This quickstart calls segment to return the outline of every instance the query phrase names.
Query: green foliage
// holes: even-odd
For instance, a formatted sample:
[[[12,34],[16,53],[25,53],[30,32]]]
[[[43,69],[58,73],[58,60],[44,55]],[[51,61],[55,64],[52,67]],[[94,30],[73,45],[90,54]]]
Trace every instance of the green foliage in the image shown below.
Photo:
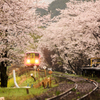
[[[80,92],[76,92],[76,94],[80,94]]]
[[[1,31],[0,33],[0,37],[2,35]]]
[[[47,89],[44,89],[43,87],[38,89],[29,88],[29,94],[27,94],[26,88],[6,88],[8,89],[4,88],[1,88],[0,91],[0,97],[5,97],[6,100],[19,100],[17,99],[21,100],[25,100],[28,99],[32,97],[34,97],[34,95],[38,95],[42,94],[42,93],[47,91]]]
[[[72,100],[77,100],[73,98]]]
[[[77,90],[74,88],[71,90],[75,92]]]
[[[88,77],[86,76],[84,77],[89,78],[98,82],[99,84],[100,82],[100,78],[95,76],[96,77],[90,77],[92,76]]]
[[[7,87],[14,87],[14,79],[12,78],[9,80],[8,81]]]
[[[32,33],[34,34],[30,33],[30,36],[33,38],[34,42],[35,43],[39,41],[38,39],[39,39],[43,36],[40,36],[36,34]]]
[[[14,79],[12,78],[8,80],[7,88],[8,87],[14,87]],[[16,77],[17,84],[18,82],[19,84],[19,82],[21,79],[21,77]]]
[[[57,60],[58,61],[57,64],[62,65],[63,65],[63,59],[60,57],[58,57]]]
[[[33,38],[34,43],[33,43],[31,44],[30,45],[31,48],[36,49],[38,47],[36,46],[38,45],[34,44],[35,43],[38,43],[39,39],[43,36],[38,35],[33,33],[34,34],[30,33],[30,36]],[[27,47],[27,49],[28,49],[28,48]]]
[[[43,26],[41,26],[37,28],[45,29],[45,27]]]
[[[20,86],[26,86],[34,83],[33,82],[33,81],[31,77],[28,77],[30,78],[26,78],[28,79],[24,81]]]
[[[73,84],[73,82],[69,81],[70,82],[66,82],[69,84]]]
[[[59,95],[60,93],[60,91],[56,91],[56,95]]]
[[[58,62],[57,63],[57,64],[62,65],[64,64],[60,61]]]
[[[80,96],[77,97],[80,98]]]
[[[57,87],[59,85],[55,83],[55,80],[52,80],[52,87]]]
[[[37,81],[33,81],[35,80],[31,77],[29,77],[19,86],[27,86],[27,85],[31,86],[33,84],[37,84],[38,83],[38,79]]]

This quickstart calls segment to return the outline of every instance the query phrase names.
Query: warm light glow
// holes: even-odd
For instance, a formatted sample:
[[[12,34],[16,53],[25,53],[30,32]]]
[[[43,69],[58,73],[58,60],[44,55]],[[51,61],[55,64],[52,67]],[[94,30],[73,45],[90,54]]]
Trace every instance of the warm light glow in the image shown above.
[[[30,64],[30,59],[27,59],[26,63],[29,64]]]
[[[39,60],[37,58],[35,61],[35,64],[39,64]]]
[[[33,76],[32,72],[30,75]]]

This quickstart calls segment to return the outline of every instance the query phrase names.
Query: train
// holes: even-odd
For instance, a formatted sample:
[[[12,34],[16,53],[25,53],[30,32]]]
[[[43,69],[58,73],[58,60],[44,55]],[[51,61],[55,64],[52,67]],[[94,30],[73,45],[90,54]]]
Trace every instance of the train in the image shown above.
[[[90,66],[85,66],[82,68],[81,69],[82,71],[82,75],[88,76],[89,75],[100,76],[100,58],[94,58],[96,57],[90,59]]]
[[[31,52],[26,52],[25,55],[25,59],[24,63],[26,67],[32,67],[36,66],[39,67],[40,63],[40,54],[38,52],[30,51]]]

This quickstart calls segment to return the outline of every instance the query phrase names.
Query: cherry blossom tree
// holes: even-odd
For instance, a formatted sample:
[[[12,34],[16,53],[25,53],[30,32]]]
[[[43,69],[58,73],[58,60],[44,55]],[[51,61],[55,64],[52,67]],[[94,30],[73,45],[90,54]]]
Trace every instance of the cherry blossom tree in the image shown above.
[[[37,33],[38,36],[37,30],[39,25],[41,25],[40,20],[37,19],[40,19],[39,15],[36,14],[36,8],[38,7],[42,7],[46,8],[45,4],[43,3],[37,3],[41,1],[39,0],[0,0],[0,63],[1,81],[2,81],[1,84],[2,87],[6,87],[7,85],[7,73],[6,75],[7,66],[9,62],[15,62],[20,61],[20,54],[31,48],[34,46],[34,41],[32,37],[33,34]]]
[[[84,1],[85,2],[79,1],[71,1],[67,3],[66,2],[67,7],[65,10],[61,10],[61,15],[56,17],[55,19],[60,20],[56,23],[53,23],[48,27],[44,30],[42,30],[43,34],[44,34],[40,41],[39,46],[39,48],[48,48],[49,52],[51,51],[55,51],[55,53],[50,56],[53,59],[51,60],[52,64],[51,66],[55,67],[52,65],[54,64],[58,64],[58,66],[55,66],[59,69],[62,67],[66,68],[68,70],[72,70],[76,73],[78,73],[78,72],[82,66],[88,64],[88,59],[92,57],[100,57],[100,18],[100,0],[96,0],[98,1],[92,1],[88,2]],[[78,63],[81,62],[80,64]],[[76,66],[75,64],[76,62]]]

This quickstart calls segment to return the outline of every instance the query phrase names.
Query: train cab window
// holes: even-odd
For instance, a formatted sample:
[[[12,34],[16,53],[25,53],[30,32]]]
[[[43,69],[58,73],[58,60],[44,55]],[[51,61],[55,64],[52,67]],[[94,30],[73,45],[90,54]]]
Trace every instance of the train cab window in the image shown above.
[[[35,54],[34,53],[30,53],[30,57],[33,58],[35,57]]]
[[[31,53],[27,53],[26,56],[26,58],[34,58],[35,56],[35,54]]]
[[[39,54],[37,53],[35,53],[35,58],[39,58]]]
[[[26,58],[30,58],[30,56],[28,52],[26,55]]]

